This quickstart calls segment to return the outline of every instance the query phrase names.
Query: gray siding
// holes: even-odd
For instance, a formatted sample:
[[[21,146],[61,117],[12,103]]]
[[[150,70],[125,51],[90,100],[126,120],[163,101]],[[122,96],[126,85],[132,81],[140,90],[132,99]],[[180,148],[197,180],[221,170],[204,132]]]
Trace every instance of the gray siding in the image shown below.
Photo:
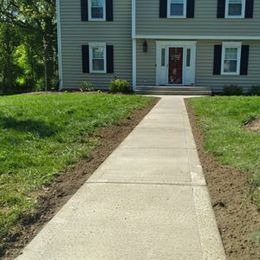
[[[223,36],[259,36],[260,28],[260,0],[255,0],[254,9],[254,19],[216,19],[217,9],[217,0],[195,0],[195,18],[185,19],[165,19],[159,18],[159,0],[137,0],[137,35],[156,35],[160,36],[167,35],[184,35],[188,36],[191,35],[214,36],[218,35]]]
[[[81,22],[81,11],[80,0],[61,0],[61,23],[63,71],[64,88],[78,88],[84,79],[93,83],[98,87],[102,88],[107,87],[109,83],[115,76],[121,78],[131,81],[132,60],[131,25],[131,0],[114,0],[114,22]],[[90,42],[104,42],[107,44],[114,46],[114,74],[88,74],[82,73],[82,67],[81,46],[89,43]]]
[[[201,41],[203,40],[197,42],[196,70],[195,84],[199,86],[212,87],[216,88],[221,87],[225,85],[234,84],[244,87],[250,87],[254,85],[260,84],[260,41],[243,41],[241,44],[250,45],[248,75],[244,76],[235,76],[217,75],[213,75],[214,47],[215,44],[221,44],[221,41]],[[142,40],[137,40],[137,86],[152,86],[156,84],[156,44],[154,40],[148,41],[149,50],[148,53],[142,53]]]
[[[243,41],[241,44],[250,45],[248,75],[242,76],[213,75],[213,69],[214,47],[215,44],[221,44],[221,41],[199,41],[197,47],[196,73],[196,84],[202,86],[218,87],[222,87],[229,84],[235,84],[244,87],[250,87],[256,84],[260,85],[260,41]]]
[[[143,52],[143,40],[137,40],[137,60],[136,64],[137,70],[137,86],[139,85],[140,86],[155,85],[156,77],[156,45],[154,40],[147,41],[148,43],[148,52],[146,53]]]

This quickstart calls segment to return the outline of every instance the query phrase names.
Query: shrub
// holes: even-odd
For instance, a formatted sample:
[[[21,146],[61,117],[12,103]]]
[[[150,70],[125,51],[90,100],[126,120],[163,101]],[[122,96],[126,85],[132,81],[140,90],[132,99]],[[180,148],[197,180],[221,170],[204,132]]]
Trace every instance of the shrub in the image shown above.
[[[126,93],[131,93],[131,89],[130,85],[128,81],[119,79],[114,79],[116,80],[111,81],[109,88],[110,92],[113,93],[123,93],[128,94]]]
[[[84,91],[94,91],[95,87],[96,86],[92,83],[87,81],[83,81],[81,84],[81,90]]]
[[[228,86],[224,86],[223,93],[224,95],[229,96],[238,96],[243,95],[243,89],[240,87],[236,85],[226,85]]]
[[[256,96],[260,96],[260,85],[255,85],[257,86],[252,86],[250,93],[251,95]]]

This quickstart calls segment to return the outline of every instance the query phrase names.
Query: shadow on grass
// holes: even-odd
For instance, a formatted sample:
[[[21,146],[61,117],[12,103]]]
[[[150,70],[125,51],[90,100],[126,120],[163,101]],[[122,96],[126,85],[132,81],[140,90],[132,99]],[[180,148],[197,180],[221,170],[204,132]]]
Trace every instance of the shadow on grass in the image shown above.
[[[13,117],[0,117],[0,127],[6,129],[11,129],[22,132],[28,132],[40,137],[41,138],[46,138],[55,135],[58,131],[58,127],[55,125],[49,125],[44,122],[36,120],[28,119],[24,120],[20,120]]]

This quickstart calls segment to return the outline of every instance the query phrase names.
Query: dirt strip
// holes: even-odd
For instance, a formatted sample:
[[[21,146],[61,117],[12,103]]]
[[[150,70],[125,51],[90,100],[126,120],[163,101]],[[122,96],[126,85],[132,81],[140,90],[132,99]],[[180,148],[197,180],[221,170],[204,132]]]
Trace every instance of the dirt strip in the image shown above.
[[[9,241],[6,241],[7,245],[7,250],[4,256],[0,257],[2,259],[13,259],[20,254],[21,250],[32,240],[43,227],[59,210],[76,192],[115,149],[129,134],[139,123],[144,117],[152,109],[159,99],[157,99],[146,108],[137,110],[129,117],[118,125],[103,128],[96,132],[93,136],[100,138],[100,144],[91,154],[88,158],[81,159],[78,163],[57,177],[55,181],[49,186],[44,188],[39,197],[39,210],[33,218],[23,220],[23,229],[19,234],[15,234]]]
[[[209,154],[203,149],[203,135],[198,123],[198,119],[188,104],[186,99],[186,105],[193,131],[194,136],[208,186],[219,229],[221,234],[227,257],[227,259],[246,260],[260,259],[260,244],[252,240],[252,235],[255,231],[260,230],[260,215],[255,204],[252,201],[250,197],[250,182],[248,174],[237,170],[231,167],[224,166],[220,164]]]

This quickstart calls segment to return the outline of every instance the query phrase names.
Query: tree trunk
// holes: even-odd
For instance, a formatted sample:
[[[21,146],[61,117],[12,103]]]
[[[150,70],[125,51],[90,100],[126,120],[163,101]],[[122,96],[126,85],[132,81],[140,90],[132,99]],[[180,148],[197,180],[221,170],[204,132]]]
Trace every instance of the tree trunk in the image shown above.
[[[12,61],[12,52],[11,33],[8,27],[7,26],[5,33],[5,49],[6,61],[4,65],[4,70],[3,77],[4,86],[3,90],[5,94],[6,93],[12,89],[13,81]]]

